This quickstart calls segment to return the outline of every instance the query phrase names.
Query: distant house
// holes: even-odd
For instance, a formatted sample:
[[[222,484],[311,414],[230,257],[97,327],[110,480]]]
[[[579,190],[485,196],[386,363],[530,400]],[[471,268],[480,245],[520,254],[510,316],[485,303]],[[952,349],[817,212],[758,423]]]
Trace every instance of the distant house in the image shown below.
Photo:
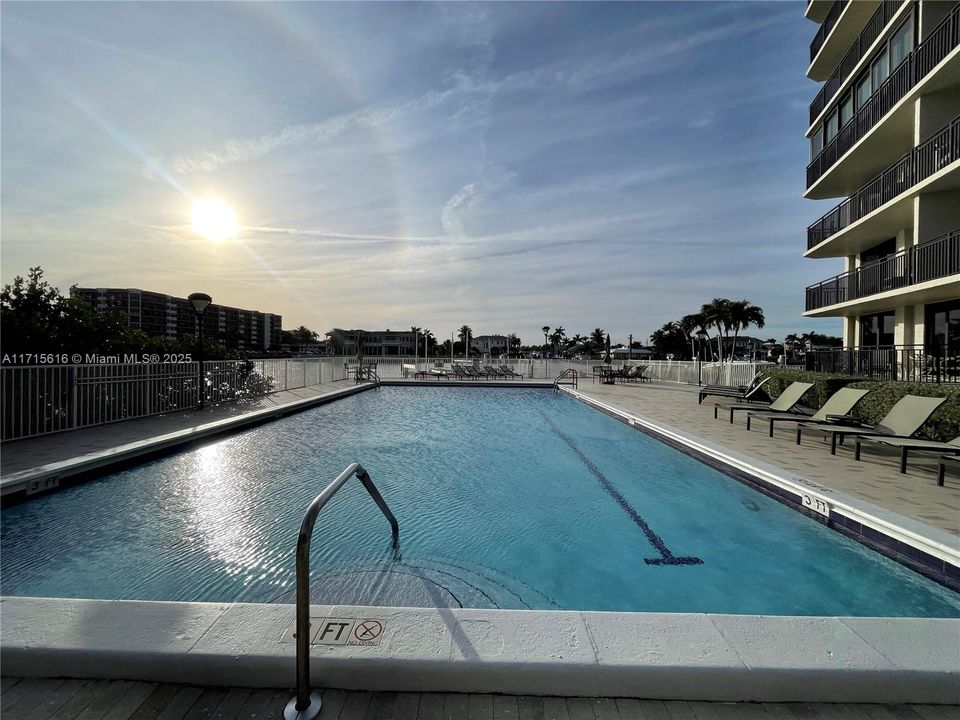
[[[648,359],[652,357],[653,353],[652,349],[648,348],[636,348],[630,349],[624,347],[620,348],[615,348],[610,351],[613,358],[618,360],[641,359]]]
[[[507,336],[501,335],[482,335],[471,338],[471,349],[483,355],[501,355],[506,354],[508,344],[508,340]]]

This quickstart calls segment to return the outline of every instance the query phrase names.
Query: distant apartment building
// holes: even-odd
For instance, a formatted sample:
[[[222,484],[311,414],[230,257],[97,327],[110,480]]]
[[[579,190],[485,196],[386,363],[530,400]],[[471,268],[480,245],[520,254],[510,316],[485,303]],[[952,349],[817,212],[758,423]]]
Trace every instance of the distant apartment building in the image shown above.
[[[903,379],[941,379],[940,369],[955,369],[960,349],[960,3],[930,0],[809,0],[805,16],[820,25],[810,48],[809,78],[824,83],[809,109],[810,162],[806,172],[806,199],[844,198],[808,228],[806,258],[843,258],[843,273],[806,288],[805,317],[843,317],[844,349],[807,354],[815,369],[850,371]]]
[[[501,335],[482,335],[471,338],[471,349],[485,355],[505,355],[507,350],[508,342],[507,336]]]
[[[355,330],[345,330],[337,334],[328,334],[330,346],[338,354],[353,355],[361,354],[367,356],[413,356],[416,351],[417,336],[412,330],[400,331],[392,331],[388,329],[383,331]]]
[[[197,319],[192,305],[187,299],[133,288],[71,288],[71,297],[87,301],[96,312],[120,311],[125,314],[130,327],[139,329],[149,335],[178,339],[184,336],[197,334]],[[229,350],[257,352],[279,347],[281,342],[281,316],[252,310],[245,310],[211,303],[203,314],[203,325],[205,337],[216,340]]]

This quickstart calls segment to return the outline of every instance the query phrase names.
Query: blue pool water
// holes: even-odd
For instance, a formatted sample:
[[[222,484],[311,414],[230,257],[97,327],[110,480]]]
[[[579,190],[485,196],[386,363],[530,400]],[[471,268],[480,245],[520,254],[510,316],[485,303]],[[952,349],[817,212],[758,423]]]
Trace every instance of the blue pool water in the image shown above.
[[[295,537],[306,505],[351,461],[364,464],[400,522],[399,553],[391,550],[389,525],[355,479],[320,514],[312,552],[314,601],[390,605],[859,616],[960,616],[959,596],[695,460],[568,397],[541,390],[473,388],[384,388],[361,394],[4,510],[0,540],[2,593],[22,595],[170,600],[284,602],[292,600]]]

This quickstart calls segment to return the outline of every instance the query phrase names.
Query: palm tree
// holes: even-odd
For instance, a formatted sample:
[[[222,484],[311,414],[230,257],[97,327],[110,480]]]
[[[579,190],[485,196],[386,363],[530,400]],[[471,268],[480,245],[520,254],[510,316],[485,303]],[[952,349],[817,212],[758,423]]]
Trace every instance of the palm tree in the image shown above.
[[[694,341],[698,341],[706,331],[706,319],[702,313],[696,313],[683,316],[678,324],[681,330],[691,344],[691,357],[697,354],[693,352]]]
[[[429,357],[431,349],[437,344],[436,339],[434,335],[431,330],[427,329],[423,329],[420,334],[424,337],[425,347],[425,357]]]
[[[554,347],[554,353],[557,354],[557,348],[562,342],[566,336],[565,330],[562,326],[558,326],[560,327],[555,328],[553,332],[550,336],[550,340]]]
[[[751,325],[755,325],[759,329],[763,329],[765,322],[764,314],[761,308],[752,304],[747,299],[742,300],[730,302],[728,308],[728,318],[730,326],[734,331],[734,341],[731,350],[731,361],[735,351],[736,343],[740,330],[747,328]]]
[[[601,352],[604,346],[606,334],[604,330],[598,327],[592,331],[589,338],[589,342],[591,347],[591,351],[597,353]]]
[[[723,362],[723,338],[729,336],[730,324],[729,311],[730,301],[723,298],[714,298],[711,302],[703,305],[701,309],[701,313],[704,317],[707,328],[714,327],[717,329],[717,337],[718,361]]]
[[[464,356],[465,358],[469,356],[469,341],[472,334],[472,330],[469,325],[462,325],[458,332],[458,336],[464,344]]]

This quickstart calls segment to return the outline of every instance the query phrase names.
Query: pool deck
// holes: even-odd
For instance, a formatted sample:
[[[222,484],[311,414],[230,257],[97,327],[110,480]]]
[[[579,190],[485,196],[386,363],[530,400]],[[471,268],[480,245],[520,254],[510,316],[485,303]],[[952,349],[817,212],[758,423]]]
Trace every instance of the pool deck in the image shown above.
[[[565,698],[503,695],[324,690],[319,720],[613,720],[820,720],[894,720],[958,720],[960,708],[931,705],[820,704],[816,703],[717,703],[674,701],[646,701],[618,698]],[[0,682],[0,701],[5,718],[108,718],[112,720],[137,720],[162,717],[166,720],[279,720],[292,691],[199,686],[130,681],[3,678]]]
[[[660,383],[643,384],[635,383],[608,385],[581,380],[578,390],[582,394],[628,413],[641,415],[791,472],[845,494],[956,535],[960,535],[960,478],[947,474],[944,487],[936,485],[936,463],[921,454],[911,455],[906,475],[899,473],[896,452],[883,452],[877,445],[864,445],[861,462],[854,461],[852,441],[840,446],[836,456],[830,456],[829,445],[820,436],[806,435],[801,446],[795,444],[795,424],[781,424],[770,439],[766,423],[755,423],[748,433],[746,429],[746,413],[737,413],[733,425],[721,410],[718,420],[713,418],[714,403],[730,403],[724,398],[708,397],[698,406],[696,386]]]

